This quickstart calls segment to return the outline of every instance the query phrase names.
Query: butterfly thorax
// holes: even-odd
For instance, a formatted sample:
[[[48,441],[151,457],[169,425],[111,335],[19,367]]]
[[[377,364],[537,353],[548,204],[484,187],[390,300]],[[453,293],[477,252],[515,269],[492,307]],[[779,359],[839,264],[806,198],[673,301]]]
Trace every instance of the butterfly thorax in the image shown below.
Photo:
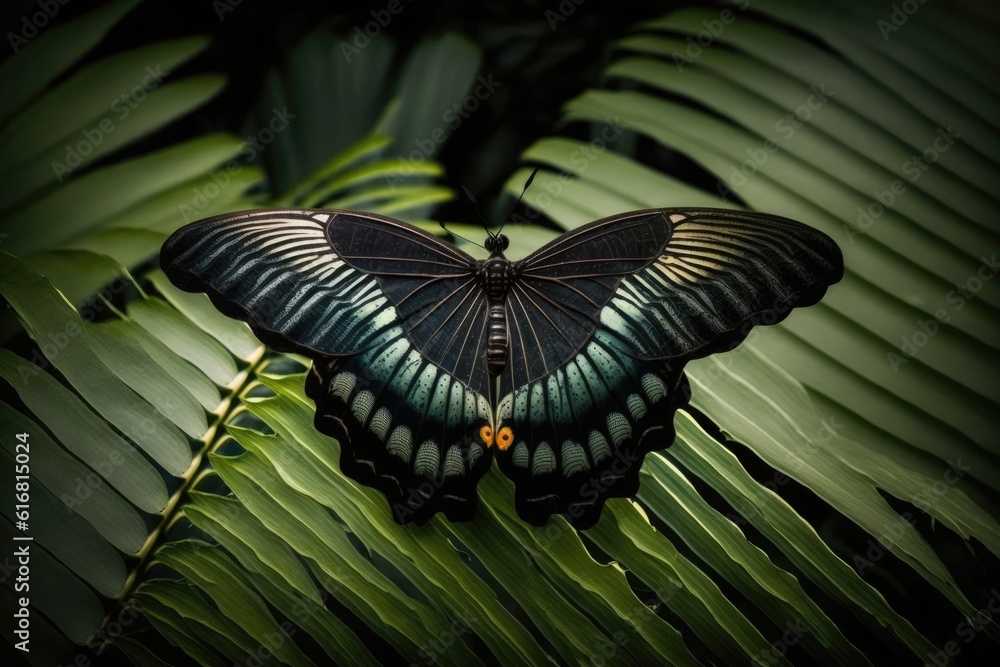
[[[505,257],[501,251],[497,251],[479,265],[478,276],[489,300],[488,315],[488,332],[486,352],[488,373],[494,377],[500,374],[506,367],[508,343],[508,331],[506,319],[505,304],[508,291],[514,277],[513,263]]]
[[[498,254],[490,257],[481,264],[478,272],[484,288],[491,302],[505,300],[514,274],[512,262],[502,255]]]

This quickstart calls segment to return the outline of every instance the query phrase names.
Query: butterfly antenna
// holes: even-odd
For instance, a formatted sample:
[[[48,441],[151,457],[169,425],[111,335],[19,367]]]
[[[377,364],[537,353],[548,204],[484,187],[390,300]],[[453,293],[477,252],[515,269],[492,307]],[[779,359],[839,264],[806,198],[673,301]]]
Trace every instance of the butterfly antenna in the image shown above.
[[[525,193],[540,169],[540,167],[536,167],[526,181],[521,194],[515,204],[505,218],[500,228],[497,233],[498,234],[502,231],[507,222],[518,206]]]
[[[480,220],[487,234],[491,236],[495,236],[489,230],[489,224],[486,222],[478,208],[477,201],[472,192],[466,187],[462,185],[462,189],[467,199],[470,203],[477,216]]]
[[[448,229],[445,222],[439,221],[440,226],[447,232],[452,235],[467,242],[477,246],[485,249],[483,245],[458,234],[452,230]]]

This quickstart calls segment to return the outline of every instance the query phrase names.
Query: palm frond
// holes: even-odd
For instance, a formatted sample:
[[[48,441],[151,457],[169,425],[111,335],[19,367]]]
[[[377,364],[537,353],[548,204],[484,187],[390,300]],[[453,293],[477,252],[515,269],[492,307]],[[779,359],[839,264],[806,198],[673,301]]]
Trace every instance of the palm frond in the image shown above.
[[[0,103],[0,173],[16,173],[0,204],[5,221],[0,290],[10,305],[0,375],[17,396],[0,404],[5,429],[30,434],[33,562],[33,662],[59,665],[75,650],[96,658],[112,643],[136,665],[189,661],[210,665],[272,659],[283,664],[697,664],[732,663],[855,665],[894,659],[939,661],[941,639],[984,604],[988,583],[960,570],[964,562],[914,525],[922,512],[979,552],[1000,555],[996,507],[996,287],[988,282],[962,293],[996,238],[996,142],[991,93],[963,71],[997,65],[987,37],[962,9],[924,7],[886,41],[878,32],[878,11],[853,0],[805,13],[798,3],[762,0],[750,10],[687,9],[641,24],[616,44],[603,87],[587,90],[565,106],[566,135],[541,138],[524,152],[524,162],[544,165],[527,196],[528,214],[506,228],[519,254],[594,218],[631,209],[679,205],[749,207],[803,220],[831,234],[844,248],[848,274],[823,302],[760,332],[734,352],[690,364],[695,409],[677,414],[677,442],[646,459],[638,497],[610,501],[599,524],[579,533],[559,516],[537,529],[517,518],[511,483],[494,469],[481,481],[479,514],[470,523],[397,526],[381,495],[340,473],[338,443],[313,428],[314,407],[303,392],[303,358],[269,352],[242,323],[222,317],[205,296],[180,292],[149,261],[168,232],[193,219],[250,206],[353,207],[401,216],[439,233],[433,208],[452,196],[433,157],[450,131],[445,113],[473,87],[481,54],[467,39],[448,34],[417,44],[398,77],[392,66],[398,47],[381,37],[346,58],[341,35],[321,30],[305,38],[272,73],[245,125],[248,138],[268,126],[271,138],[262,150],[229,134],[211,134],[119,161],[116,153],[204,103],[224,85],[216,74],[163,82],[62,182],[51,166],[69,140],[101,125],[107,95],[142,78],[147,59],[174,68],[205,48],[204,38],[171,40],[73,67],[135,3],[121,1],[45,34],[0,71],[19,91]],[[873,562],[889,556],[949,606],[947,624],[931,628],[916,618],[905,594],[871,575]],[[847,544],[806,512],[805,493],[864,538]],[[907,162],[940,139],[949,147],[913,179]],[[701,50],[689,48],[715,20],[722,27]],[[530,170],[517,169],[505,189],[518,196]],[[918,47],[932,37],[954,47],[930,53]],[[897,180],[906,187],[891,203],[880,201]],[[663,168],[663,156],[699,174]],[[452,231],[475,238],[478,228],[454,224]],[[8,539],[18,532],[10,516],[3,521]],[[54,122],[66,131],[58,138],[43,129]],[[584,126],[591,140],[569,136]]]

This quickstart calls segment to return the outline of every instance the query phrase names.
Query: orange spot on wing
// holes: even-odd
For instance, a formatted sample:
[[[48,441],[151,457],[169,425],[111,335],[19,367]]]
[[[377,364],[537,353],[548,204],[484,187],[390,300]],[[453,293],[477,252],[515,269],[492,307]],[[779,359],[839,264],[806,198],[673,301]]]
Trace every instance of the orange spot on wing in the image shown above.
[[[505,451],[513,442],[513,433],[510,427],[505,426],[498,431],[496,438],[497,446],[501,451]]]
[[[482,441],[489,447],[493,445],[493,432],[491,426],[482,426],[479,431],[479,436]]]

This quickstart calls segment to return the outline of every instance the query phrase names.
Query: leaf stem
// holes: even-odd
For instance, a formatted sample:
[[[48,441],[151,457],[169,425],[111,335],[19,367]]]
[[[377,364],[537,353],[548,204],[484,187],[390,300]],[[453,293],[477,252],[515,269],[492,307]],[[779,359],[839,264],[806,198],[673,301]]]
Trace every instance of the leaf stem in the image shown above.
[[[123,606],[130,597],[139,581],[141,575],[149,566],[149,560],[154,553],[162,535],[171,527],[181,511],[182,501],[195,483],[203,477],[198,474],[207,455],[217,449],[223,441],[226,432],[222,427],[239,407],[239,398],[244,390],[249,386],[264,363],[266,348],[262,345],[248,360],[249,364],[246,369],[237,375],[229,385],[232,391],[222,402],[216,412],[220,416],[211,425],[203,437],[204,445],[196,452],[188,469],[182,476],[182,482],[178,488],[171,496],[160,514],[163,518],[151,532],[136,555],[138,562],[130,572],[122,591],[116,599]],[[105,617],[97,634],[98,636],[109,621],[115,610],[113,607]]]

